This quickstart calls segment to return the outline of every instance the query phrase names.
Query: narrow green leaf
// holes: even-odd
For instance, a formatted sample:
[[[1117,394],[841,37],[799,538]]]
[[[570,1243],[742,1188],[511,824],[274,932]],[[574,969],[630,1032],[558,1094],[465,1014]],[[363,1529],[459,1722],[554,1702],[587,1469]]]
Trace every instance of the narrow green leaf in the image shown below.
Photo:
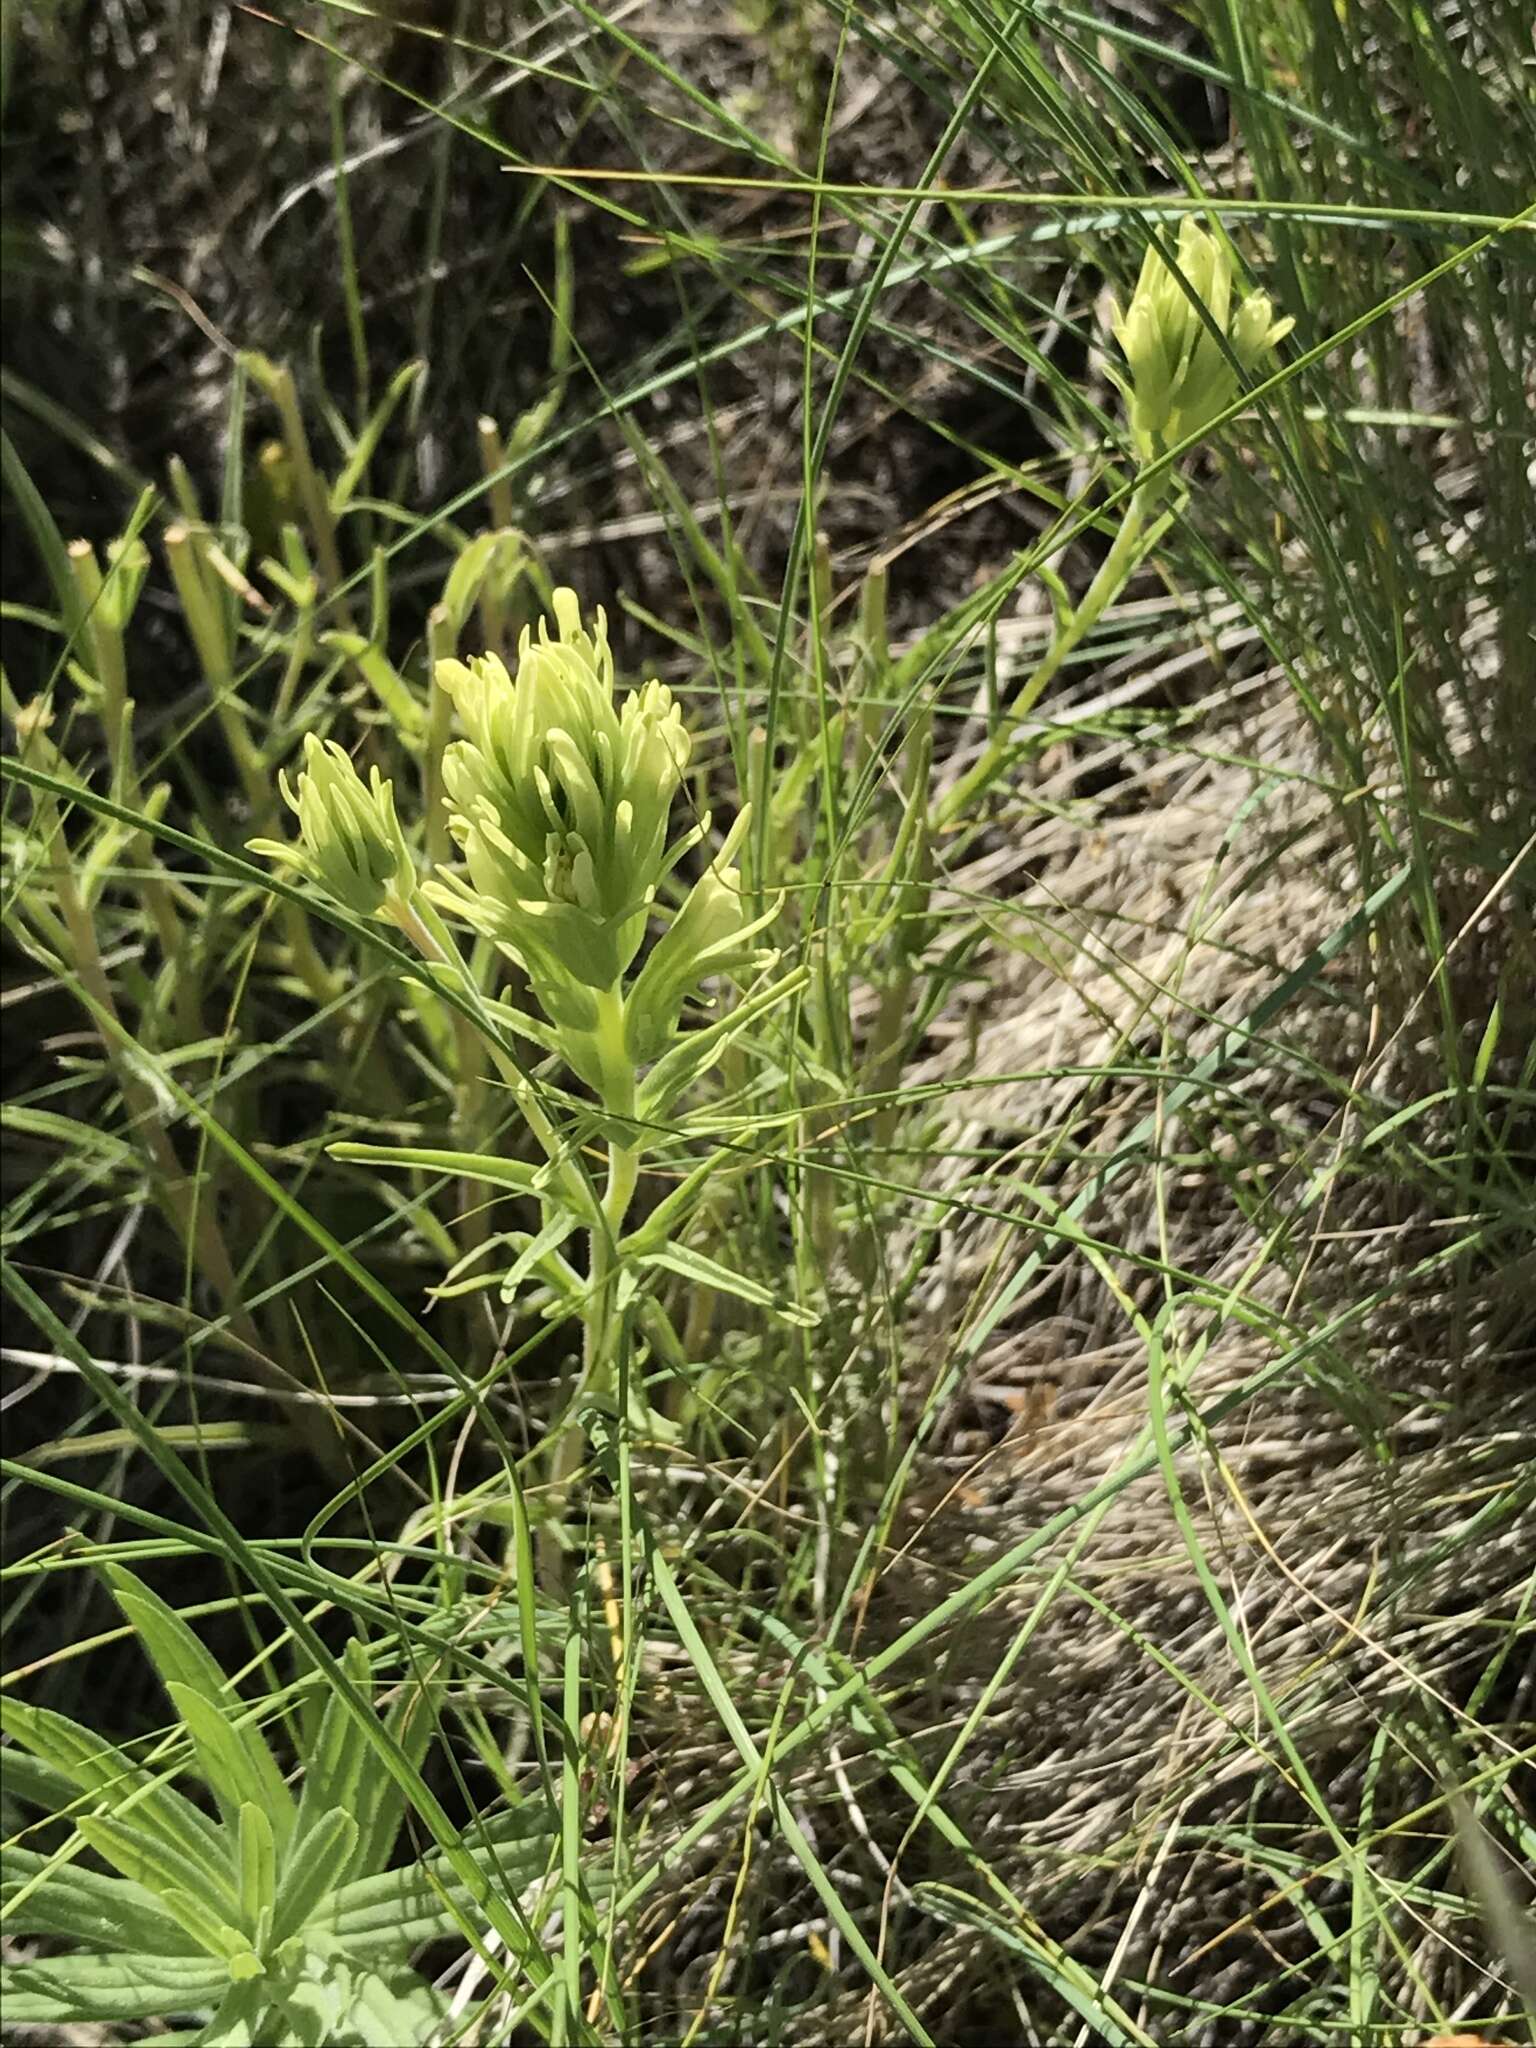
[[[921,2048],[934,2048],[933,2039],[903,1996],[846,1907],[842,1897],[780,1793],[772,1775],[772,1758],[761,1754],[726,1687],[662,1552],[653,1545],[649,1550],[649,1562],[662,1602],[725,1730],[748,1769],[756,1773],[769,1813],[876,1989]]]
[[[240,1800],[251,1797],[267,1813],[280,1849],[292,1832],[296,1807],[271,1752],[259,1730],[240,1711],[240,1703],[220,1666],[181,1617],[137,1578],[120,1566],[107,1566],[105,1572],[120,1607],[134,1627],[191,1733],[203,1773],[231,1825],[237,1823]],[[190,1707],[193,1697],[203,1702],[201,1708]],[[171,1688],[182,1687],[180,1697]]]
[[[1095,2038],[1104,2042],[1107,2048],[1135,2048],[1149,2038],[1143,2034],[1131,2035],[1107,2013],[1102,2002],[1089,1997],[1073,1976],[1055,1967],[1049,1955],[1036,1943],[1027,1942],[1020,1929],[996,1912],[953,1887],[935,1882],[923,1882],[914,1887],[914,1897],[938,1918],[951,1925],[968,1927],[984,1933],[1000,1946],[1026,1957],[1033,1968],[1051,1981],[1057,1993],[1096,2029]]]
[[[190,1685],[170,1680],[166,1688],[196,1748],[200,1770],[228,1827],[239,1828],[243,1806],[249,1803],[260,1807],[279,1846],[286,1843],[293,1831],[297,1811],[292,1798],[262,1741],[261,1754],[272,1767],[264,1771],[245,1736],[249,1732],[228,1717],[228,1708],[219,1707]]]
[[[406,1811],[406,1798],[399,1781],[381,1772],[371,1770],[361,1779],[354,1810],[361,1836],[356,1868],[362,1873],[379,1870],[386,1864]],[[437,1729],[436,1702],[441,1689],[428,1678],[421,1678],[414,1668],[403,1683],[383,1722],[383,1729],[411,1770],[419,1771]]]
[[[451,640],[456,641],[468,618],[497,551],[504,543],[506,536],[496,531],[488,531],[479,535],[461,550],[444,584],[441,603],[448,616],[448,628]]]
[[[58,1714],[11,1699],[0,1699],[0,1729],[70,1783],[77,1793],[109,1798],[117,1815],[130,1814],[139,1828],[203,1872],[199,1889],[220,1888],[233,1906],[233,1862],[216,1826],[183,1795],[156,1780],[126,1754]],[[61,1812],[76,1803],[73,1796],[54,1809]]]
[[[426,363],[418,359],[405,364],[396,373],[376,408],[364,426],[348,460],[333,485],[330,496],[330,510],[338,518],[346,511],[366,471],[389,419],[401,400],[425,371]]]
[[[520,1194],[533,1195],[537,1193],[535,1166],[494,1156],[425,1147],[403,1147],[339,1141],[325,1147],[328,1155],[339,1161],[388,1168],[434,1171],[475,1180]]]
[[[260,1942],[276,1902],[276,1853],[272,1827],[263,1809],[248,1799],[239,1810],[240,1897],[242,1924]]]
[[[693,1282],[736,1297],[765,1309],[787,1323],[800,1327],[815,1327],[820,1321],[819,1313],[784,1300],[760,1283],[730,1269],[690,1247],[677,1244],[636,1252],[635,1263],[643,1267],[667,1270]]]
[[[0,473],[19,510],[52,585],[70,641],[78,645],[85,629],[84,610],[62,535],[9,436],[0,431]]]
[[[358,1742],[351,1718],[336,1693],[328,1691],[319,1727],[305,1757],[305,1767],[296,1826],[290,1846],[290,1854],[330,1810],[339,1809],[357,1815],[359,1781],[365,1759],[364,1746]],[[340,1662],[360,1695],[366,1697],[373,1683],[366,1647],[356,1636],[347,1642]]]
[[[338,1808],[321,1817],[295,1847],[284,1868],[272,1922],[272,1939],[279,1942],[300,1931],[318,1911],[324,1901],[342,1885],[359,1840],[359,1826],[350,1814]]]
[[[501,1297],[504,1302],[511,1302],[523,1281],[577,1229],[577,1218],[567,1211],[559,1211],[536,1233],[531,1236],[501,1280]]]

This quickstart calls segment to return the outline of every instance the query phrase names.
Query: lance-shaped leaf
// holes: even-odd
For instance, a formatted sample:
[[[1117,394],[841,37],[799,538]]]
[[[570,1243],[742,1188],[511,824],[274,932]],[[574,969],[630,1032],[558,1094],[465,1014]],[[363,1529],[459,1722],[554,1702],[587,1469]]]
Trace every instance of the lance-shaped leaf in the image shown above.
[[[110,2023],[174,2013],[211,2012],[230,1989],[227,1970],[206,1955],[170,1959],[140,1953],[102,1954],[78,1953],[0,1970],[0,2008],[8,2029],[79,2022]]]
[[[675,1040],[683,1004],[710,977],[756,963],[750,941],[777,915],[777,905],[755,919],[748,919],[739,874],[730,864],[749,823],[750,806],[744,806],[705,874],[695,883],[667,931],[656,942],[625,1001],[625,1045],[630,1057],[639,1065],[658,1058]]]
[[[269,1747],[234,1693],[219,1665],[183,1619],[130,1572],[115,1566],[106,1571],[116,1599],[137,1632],[191,1735],[201,1772],[231,1827],[238,1827],[239,1807],[248,1798],[265,1810],[279,1850],[292,1834],[296,1806]]]
[[[165,1911],[199,1947],[225,1960],[249,1950],[249,1937],[236,1924],[240,1902],[224,1893],[210,1895],[197,1866],[131,1823],[102,1816],[81,1818],[76,1824],[79,1834],[95,1852],[133,1882],[153,1892]]]
[[[168,1915],[148,1887],[83,1867],[80,1862],[15,1846],[0,1848],[0,1910],[7,1936],[46,1935],[150,1955],[177,1956],[186,1954],[190,1945],[184,1929]]]
[[[0,1729],[68,1783],[74,1793],[110,1800],[114,1813],[129,1817],[153,1839],[201,1871],[201,1889],[211,1889],[234,1905],[234,1870],[229,1848],[215,1824],[184,1796],[158,1780],[125,1753],[61,1715],[11,1699],[0,1700]],[[73,1818],[74,1799],[69,1797],[50,1804],[53,1810]],[[19,1759],[16,1774],[18,1789],[25,1787]]]
[[[300,1931],[344,1881],[359,1840],[359,1827],[351,1815],[337,1807],[319,1818],[296,1845],[284,1868],[272,1920],[272,1938],[279,1943]]]

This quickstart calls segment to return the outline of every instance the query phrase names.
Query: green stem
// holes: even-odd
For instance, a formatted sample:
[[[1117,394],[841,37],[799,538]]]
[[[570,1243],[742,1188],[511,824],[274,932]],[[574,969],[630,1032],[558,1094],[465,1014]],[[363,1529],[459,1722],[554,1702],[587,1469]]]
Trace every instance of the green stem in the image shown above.
[[[143,799],[132,742],[132,705],[127,693],[126,658],[122,633],[109,615],[105,584],[91,543],[78,539],[66,551],[85,612],[84,648],[90,654],[101,691],[102,715],[111,773],[110,795],[129,808],[142,808]],[[182,931],[160,863],[147,833],[139,831],[130,843],[132,857],[139,870],[139,891],[157,931],[162,957],[168,968],[182,961]],[[190,1043],[202,1034],[191,973],[173,969],[172,994],[182,1037]]]
[[[251,736],[237,692],[233,651],[201,562],[196,534],[180,523],[167,529],[163,540],[184,616],[223,732],[243,788],[253,824],[271,836],[281,836],[272,780],[262,753]],[[306,985],[317,1008],[326,1010],[336,999],[340,987],[317,950],[306,917],[296,905],[285,901],[278,911],[294,969]]]
[[[1137,485],[1126,507],[1118,534],[1079,604],[1057,629],[1046,652],[1005,711],[1002,726],[971,767],[941,798],[934,817],[939,830],[952,825],[1006,764],[1014,748],[1013,730],[1028,714],[1068,658],[1120,592],[1140,559],[1144,529],[1163,479]]]
[[[623,996],[618,985],[598,996],[598,1018],[593,1034],[601,1067],[603,1108],[630,1134],[629,1142],[615,1133],[609,1140],[607,1178],[599,1212],[588,1230],[588,1286],[583,1314],[583,1345],[578,1400],[611,1392],[618,1353],[616,1299],[618,1274],[617,1247],[638,1180],[639,1149],[632,1136],[636,1089],[635,1069],[625,1048]],[[564,1513],[564,1496],[585,1455],[586,1433],[581,1421],[570,1413],[557,1437],[551,1475],[558,1513]],[[542,1560],[546,1584],[554,1598],[563,1598],[566,1579],[564,1549],[552,1519],[546,1526]]]

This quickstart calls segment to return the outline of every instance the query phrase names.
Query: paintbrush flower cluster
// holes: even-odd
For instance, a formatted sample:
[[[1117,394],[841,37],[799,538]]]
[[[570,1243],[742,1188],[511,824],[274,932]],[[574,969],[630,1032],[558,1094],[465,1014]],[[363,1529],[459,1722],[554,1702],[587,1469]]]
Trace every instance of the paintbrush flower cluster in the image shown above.
[[[1116,375],[1127,402],[1130,431],[1142,460],[1154,460],[1167,449],[1203,432],[1236,399],[1242,377],[1257,371],[1295,323],[1277,316],[1265,291],[1243,292],[1235,281],[1228,245],[1187,216],[1179,227],[1176,268],[1168,263],[1156,243],[1149,244],[1129,308],[1114,308],[1112,327],[1129,367],[1129,376]]]

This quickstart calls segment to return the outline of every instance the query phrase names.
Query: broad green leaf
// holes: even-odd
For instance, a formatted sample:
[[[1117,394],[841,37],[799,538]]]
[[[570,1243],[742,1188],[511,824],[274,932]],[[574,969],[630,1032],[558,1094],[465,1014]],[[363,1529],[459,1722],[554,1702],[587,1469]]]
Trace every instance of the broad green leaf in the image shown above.
[[[197,2036],[198,2048],[286,2048],[280,2028],[259,1988],[248,1982],[225,1985],[225,1996],[206,2028]]]
[[[162,1958],[133,1953],[102,1956],[81,1953],[0,1969],[0,2007],[7,2029],[77,2022],[107,2023],[169,2014],[213,2011],[230,1988],[226,1969],[206,1957]]]
[[[166,1914],[151,1890],[125,1878],[108,1876],[69,1861],[16,1846],[0,1848],[0,1924],[8,1936],[44,1934],[153,1955],[186,1956],[190,1943],[183,1929]]]
[[[188,1722],[202,1772],[232,1823],[237,1817],[240,1798],[253,1797],[268,1815],[279,1848],[291,1835],[296,1809],[273,1756],[259,1730],[246,1718],[236,1718],[240,1703],[220,1666],[185,1621],[136,1577],[118,1565],[104,1568],[119,1606],[134,1627],[168,1691],[173,1683],[205,1701],[221,1731],[244,1754],[243,1776],[235,1782],[228,1778],[232,1743],[211,1738],[210,1714],[200,1714],[198,1727]]]
[[[166,1688],[195,1745],[202,1773],[228,1826],[238,1829],[242,1807],[248,1803],[258,1806],[266,1817],[276,1843],[283,1846],[292,1834],[297,1811],[293,1799],[278,1773],[264,1742],[254,1730],[242,1729],[219,1707],[191,1686],[169,1679]],[[260,1747],[260,1759],[255,1752],[245,1735],[255,1735]]]
[[[453,1914],[472,1905],[471,1894],[438,1855],[422,1863],[354,1880],[341,1888],[311,1924],[311,1932],[334,1936],[356,1960],[383,1963],[454,1927]],[[497,1817],[465,1839],[465,1845],[477,1863],[508,1897],[540,1879],[549,1870],[552,1846],[558,1837],[558,1817],[551,1811],[525,1810]],[[587,1879],[592,1897],[604,1896],[608,1888],[606,1872],[594,1871]]]
[[[11,1699],[0,1699],[0,1729],[82,1793],[110,1798],[115,1814],[131,1814],[139,1827],[202,1871],[202,1889],[222,1890],[233,1904],[233,1867],[229,1850],[216,1825],[183,1795],[156,1780],[128,1756],[61,1715]],[[72,1796],[53,1809],[61,1812],[76,1803]],[[18,1767],[17,1777],[25,1789],[25,1771]]]
[[[210,1953],[225,1957],[243,1943],[231,1923],[239,1913],[239,1899],[223,1886],[211,1896],[204,1873],[197,1864],[131,1822],[100,1815],[80,1818],[75,1826],[86,1843],[124,1876],[150,1890],[188,1935]]]
[[[361,1971],[356,1978],[349,2015],[350,2024],[366,2048],[398,2048],[398,2044],[424,2042],[433,2038],[446,2010],[446,2002],[423,1981],[403,1975],[394,1983],[372,1971]]]
[[[321,1817],[295,1847],[284,1868],[272,1922],[273,1940],[283,1941],[306,1926],[328,1896],[340,1888],[359,1841],[359,1827],[352,1815],[338,1808]]]
[[[51,1813],[62,1813],[80,1798],[80,1788],[73,1778],[25,1749],[13,1744],[4,1754],[4,1790],[11,1797],[42,1808]]]

